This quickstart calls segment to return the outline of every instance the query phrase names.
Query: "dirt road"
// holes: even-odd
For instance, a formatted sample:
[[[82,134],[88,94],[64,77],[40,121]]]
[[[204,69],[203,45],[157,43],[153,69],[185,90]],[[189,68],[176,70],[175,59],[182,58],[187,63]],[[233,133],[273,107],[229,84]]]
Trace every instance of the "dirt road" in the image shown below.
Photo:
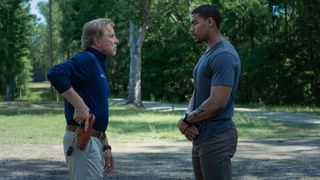
[[[269,179],[283,180],[302,179],[320,179],[320,139],[309,138],[307,139],[285,139],[263,140],[240,140],[237,153],[233,160],[233,175],[234,179],[244,180]],[[156,142],[152,143],[114,143],[113,146],[114,155],[116,159],[116,168],[114,172],[106,176],[105,179],[130,180],[163,180],[194,179],[192,171],[190,153],[191,144],[188,142]],[[62,152],[62,148],[60,144],[49,144],[45,145],[41,144],[36,145],[32,144],[14,144],[8,145],[0,145],[0,180],[19,179],[67,179],[67,172]]]

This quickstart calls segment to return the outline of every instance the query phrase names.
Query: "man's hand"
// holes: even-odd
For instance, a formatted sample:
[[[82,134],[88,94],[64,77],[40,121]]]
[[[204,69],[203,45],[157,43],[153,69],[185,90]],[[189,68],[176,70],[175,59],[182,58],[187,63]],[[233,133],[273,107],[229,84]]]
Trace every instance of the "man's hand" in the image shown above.
[[[181,119],[178,121],[178,127],[181,133],[184,134],[185,134],[186,129],[190,126],[190,125],[185,122]]]
[[[185,137],[190,141],[192,141],[199,133],[197,127],[194,125],[192,125],[186,129],[185,132]]]
[[[85,123],[85,124],[84,128],[86,132],[87,131],[89,123],[90,116],[89,109],[87,106],[81,106],[83,107],[75,108],[75,112],[74,113],[73,118],[77,123],[81,124]]]
[[[105,163],[104,168],[105,172],[107,173],[111,172],[114,168],[115,164],[115,161],[114,160],[110,149],[108,149],[103,152],[104,154]]]
[[[82,124],[85,123],[85,130],[86,132],[88,128],[90,115],[89,114],[89,109],[77,92],[71,87],[69,89],[62,93],[61,94],[68,102],[72,104],[75,109],[74,116],[73,114],[73,118],[78,124]]]

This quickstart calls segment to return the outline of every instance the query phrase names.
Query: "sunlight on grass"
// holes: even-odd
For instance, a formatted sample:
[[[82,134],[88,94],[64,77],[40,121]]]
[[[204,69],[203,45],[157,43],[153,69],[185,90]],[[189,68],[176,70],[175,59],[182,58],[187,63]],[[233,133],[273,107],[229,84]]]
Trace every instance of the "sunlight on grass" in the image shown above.
[[[34,82],[30,83],[30,92],[22,97],[20,97],[16,100],[23,101],[38,101],[49,100],[51,96],[50,93],[50,85],[49,81],[45,81],[41,82]]]
[[[306,137],[320,137],[320,125],[310,125],[299,123],[285,122],[269,120],[264,120],[258,119],[254,117],[246,115],[242,115],[236,112],[234,119],[239,132],[239,138],[255,138],[259,139],[268,138],[283,138]]]
[[[140,141],[161,140],[179,140],[183,139],[180,133],[176,127],[177,120],[180,116],[180,112],[167,112],[151,111],[139,109],[134,109],[129,107],[121,106],[111,106],[110,111],[110,116],[109,129],[110,139],[112,140],[124,142]]]
[[[49,89],[50,87],[50,82],[49,81],[46,81],[42,82],[34,82],[30,83],[32,89],[33,88],[45,88]]]
[[[65,127],[65,122],[63,112],[63,103],[41,102],[14,102],[10,103],[0,102],[0,124],[1,122],[0,130],[1,134],[0,139],[0,143],[4,144],[13,143],[61,143]],[[108,131],[108,136],[111,142],[135,142],[168,141],[185,140],[178,130],[176,126],[177,121],[183,112],[173,111],[155,111],[140,109],[136,109],[129,106],[122,106],[111,104],[110,105],[110,119]],[[263,120],[250,116],[236,113],[234,118],[239,134],[240,138],[260,139],[271,138],[315,137],[320,137],[320,125],[308,125],[268,120]]]
[[[39,115],[20,115],[6,116],[0,115],[0,121],[2,125],[0,128],[1,133],[0,140],[1,143],[54,143],[61,142],[63,135],[65,124],[63,117],[63,115],[45,114]]]
[[[239,107],[248,108],[252,108],[266,111],[283,112],[303,113],[312,114],[320,114],[320,107],[314,106],[303,106],[295,105],[287,106],[289,105],[283,106],[273,106],[261,104],[238,104],[235,106]]]
[[[301,107],[303,106],[267,106],[267,107],[260,108],[268,111],[285,112],[292,112],[301,113],[316,114],[320,114],[320,107],[315,107],[305,106]]]

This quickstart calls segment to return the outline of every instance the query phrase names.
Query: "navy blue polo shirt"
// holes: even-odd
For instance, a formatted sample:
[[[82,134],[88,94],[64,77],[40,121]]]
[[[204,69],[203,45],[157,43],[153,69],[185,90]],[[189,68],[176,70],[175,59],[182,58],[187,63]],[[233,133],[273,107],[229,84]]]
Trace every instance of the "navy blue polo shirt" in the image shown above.
[[[47,76],[48,79],[59,93],[63,93],[64,92],[72,87],[79,95],[83,100],[88,107],[96,117],[96,120],[93,126],[96,131],[105,132],[108,126],[108,99],[110,91],[109,88],[109,81],[106,73],[107,67],[107,62],[106,55],[99,51],[93,48],[87,48],[86,50],[77,54],[73,58],[64,61],[56,65],[49,70]],[[65,110],[65,117],[68,125],[79,125],[73,118],[74,108],[66,99],[64,104]]]

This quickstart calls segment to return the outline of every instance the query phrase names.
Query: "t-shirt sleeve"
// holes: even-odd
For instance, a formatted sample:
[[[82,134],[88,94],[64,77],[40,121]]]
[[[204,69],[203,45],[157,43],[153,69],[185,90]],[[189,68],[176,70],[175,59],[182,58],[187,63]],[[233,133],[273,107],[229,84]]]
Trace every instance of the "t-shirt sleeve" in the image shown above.
[[[91,63],[89,58],[88,58],[81,57],[76,59],[66,60],[54,66],[48,71],[47,78],[59,93],[62,93],[72,87],[72,84],[76,83],[81,81],[90,80],[92,73],[90,73],[90,71],[92,64],[92,60]]]
[[[225,52],[218,54],[217,56],[210,61],[210,66],[212,74],[211,75],[211,86],[216,86],[220,85],[224,86],[228,86],[232,87],[234,82],[235,72],[235,58],[232,54]]]

